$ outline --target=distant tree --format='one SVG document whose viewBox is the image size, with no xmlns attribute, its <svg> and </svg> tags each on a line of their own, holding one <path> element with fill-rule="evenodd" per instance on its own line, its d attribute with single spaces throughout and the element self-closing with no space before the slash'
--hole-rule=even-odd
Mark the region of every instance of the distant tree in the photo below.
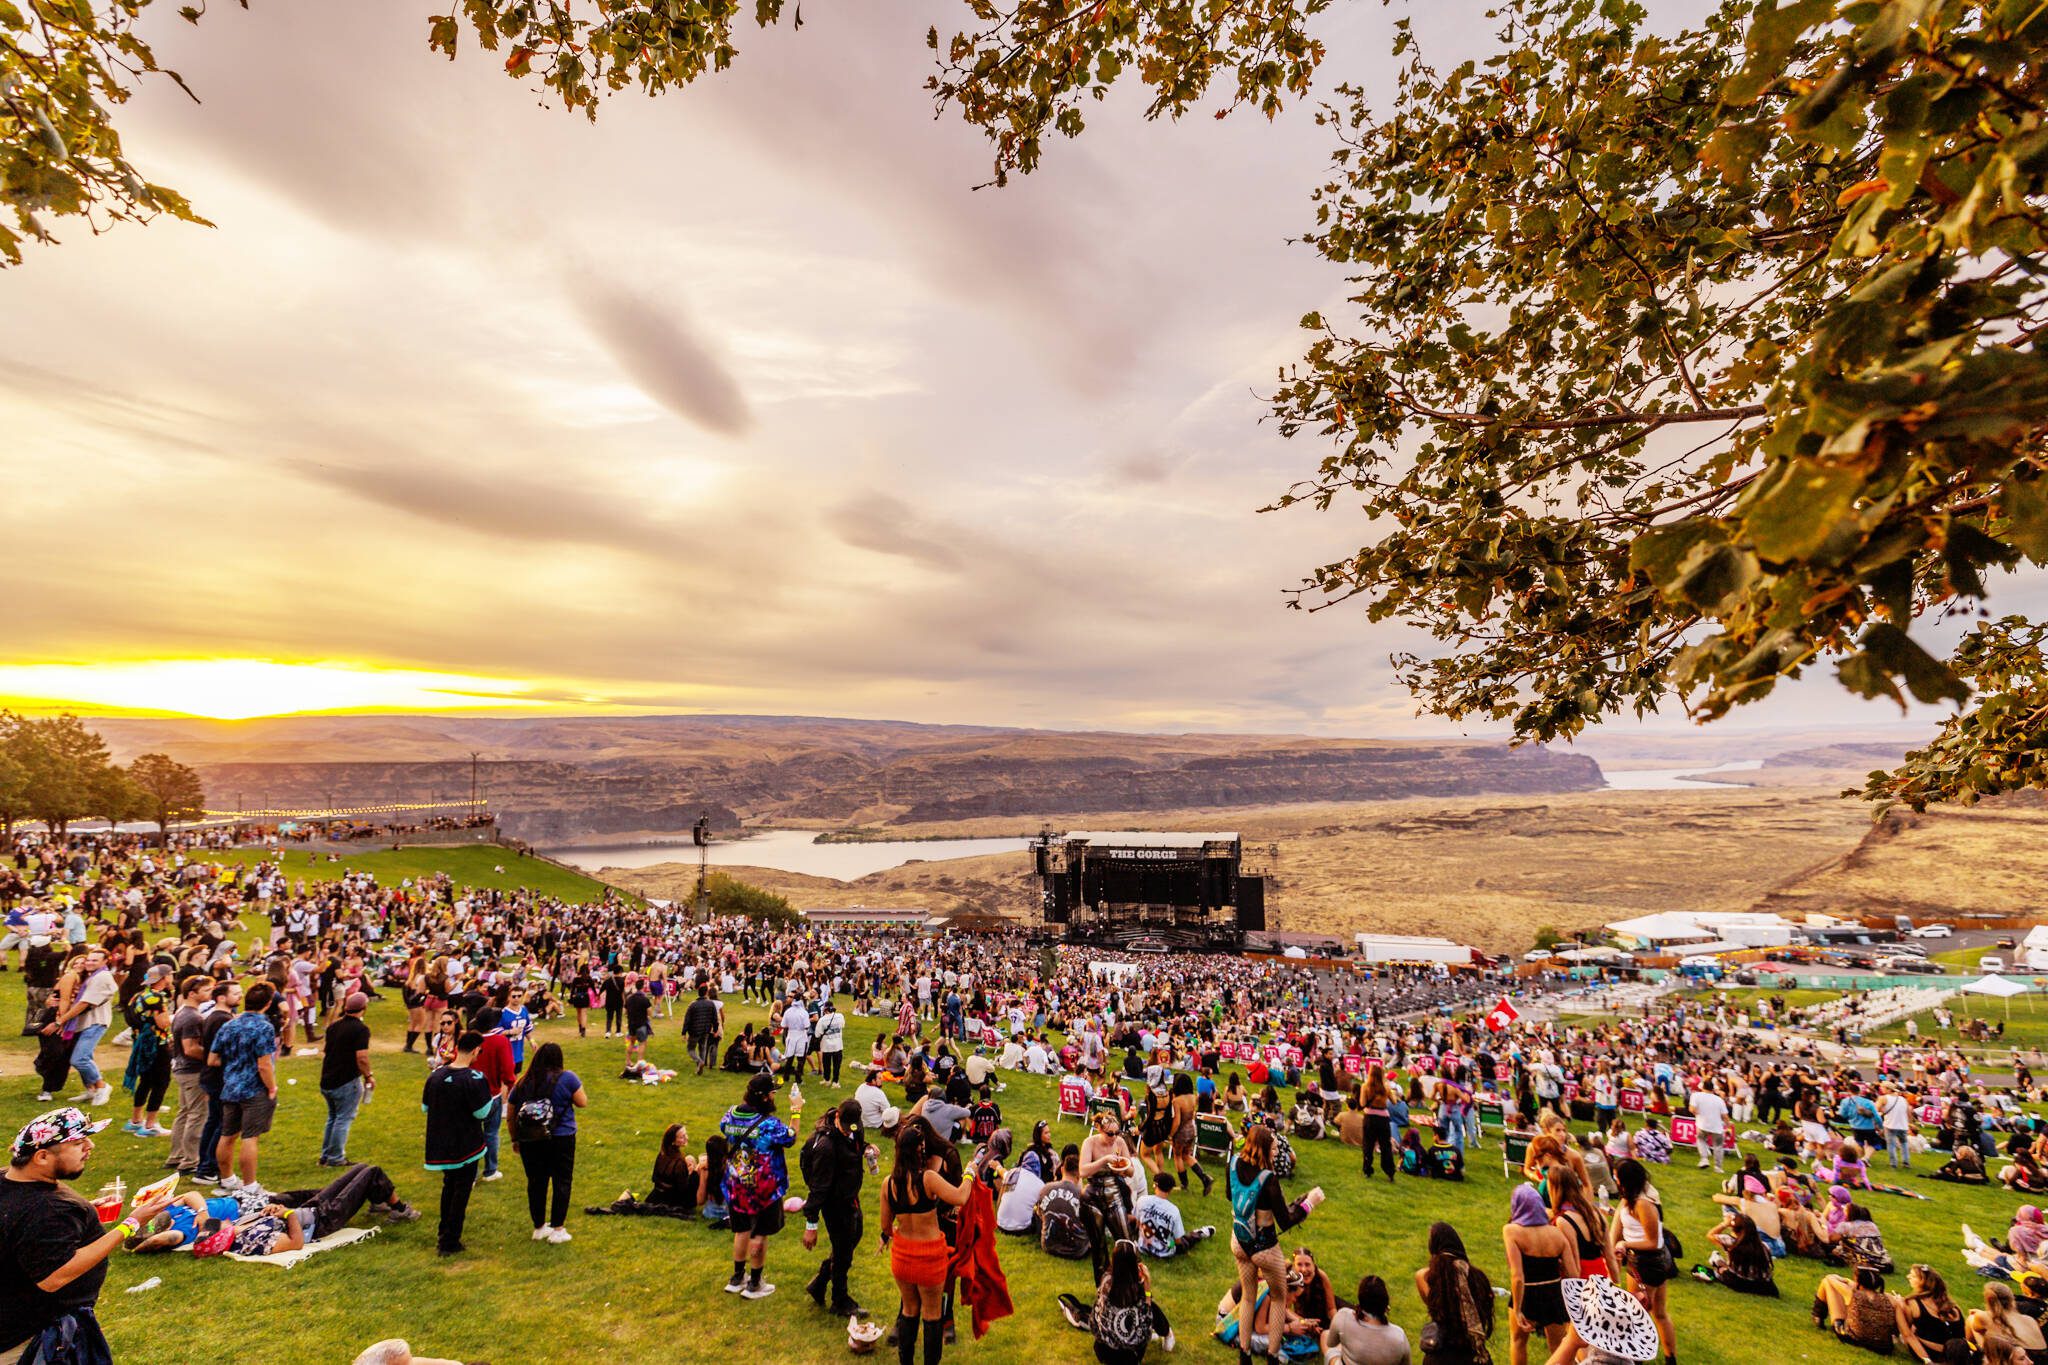
<svg viewBox="0 0 2048 1365">
<path fill-rule="evenodd" d="M 1554 925 L 1542 925 L 1537 927 L 1534 940 L 1535 948 L 1545 950 L 1554 949 L 1566 940 Z"/>
<path fill-rule="evenodd" d="M 176 822 L 198 818 L 204 812 L 205 794 L 200 778 L 194 770 L 161 753 L 140 755 L 127 769 L 127 777 L 141 797 L 144 817 L 154 820 L 159 825 L 159 845 L 167 842 L 169 829 Z"/>
<path fill-rule="evenodd" d="M 27 771 L 25 799 L 28 813 L 54 831 L 63 832 L 71 820 L 99 815 L 103 798 L 118 795 L 106 786 L 105 772 L 111 765 L 105 743 L 73 715 L 25 720 L 21 751 Z"/>
<path fill-rule="evenodd" d="M 734 878 L 722 872 L 712 872 L 705 881 L 705 890 L 711 914 L 718 916 L 741 915 L 774 923 L 786 924 L 800 922 L 801 916 L 786 898 Z"/>
<path fill-rule="evenodd" d="M 13 712 L 0 709 L 0 837 L 11 838 L 15 822 L 30 817 L 30 732 L 25 721 Z"/>
<path fill-rule="evenodd" d="M 92 806 L 91 815 L 108 821 L 110 829 L 124 822 L 146 818 L 151 813 L 148 799 L 124 768 L 109 762 L 93 774 L 89 784 Z"/>
</svg>

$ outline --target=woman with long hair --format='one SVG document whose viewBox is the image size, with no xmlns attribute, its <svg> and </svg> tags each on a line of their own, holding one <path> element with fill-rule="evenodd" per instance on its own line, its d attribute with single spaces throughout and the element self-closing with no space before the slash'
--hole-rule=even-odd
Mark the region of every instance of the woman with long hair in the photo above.
<svg viewBox="0 0 2048 1365">
<path fill-rule="evenodd" d="M 1421 1337 L 1422 1365 L 1489 1365 L 1491 1358 L 1487 1342 L 1494 1328 L 1494 1292 L 1484 1271 L 1471 1264 L 1459 1234 L 1447 1222 L 1432 1223 L 1428 1236 L 1429 1262 L 1416 1273 L 1416 1288 L 1430 1319 Z"/>
<path fill-rule="evenodd" d="M 1969 1357 L 1964 1313 L 1953 1300 L 1940 1273 L 1925 1264 L 1915 1264 L 1908 1270 L 1909 1293 L 1897 1297 L 1899 1335 L 1915 1358 L 1925 1365 L 1959 1365 Z"/>
<path fill-rule="evenodd" d="M 1740 1292 L 1777 1297 L 1772 1253 L 1765 1244 L 1754 1220 L 1742 1212 L 1731 1210 L 1725 1217 L 1723 1225 L 1708 1234 L 1718 1249 L 1710 1255 L 1705 1272 L 1695 1272 L 1697 1278 L 1720 1284 Z"/>
<path fill-rule="evenodd" d="M 561 1045 L 549 1041 L 536 1048 L 527 1069 L 510 1094 L 511 1138 L 526 1175 L 529 1212 L 534 1240 L 562 1244 L 572 1239 L 566 1228 L 574 1166 L 577 1128 L 576 1110 L 587 1106 L 588 1097 L 575 1073 L 567 1070 Z"/>
<path fill-rule="evenodd" d="M 1575 1237 L 1553 1223 L 1543 1199 L 1534 1186 L 1524 1183 L 1512 1190 L 1509 1220 L 1502 1231 L 1510 1282 L 1510 1358 L 1513 1365 L 1526 1365 L 1530 1336 L 1540 1336 L 1546 1344 L 1545 1358 L 1559 1346 L 1569 1325 L 1561 1288 L 1562 1280 L 1581 1278 Z"/>
<path fill-rule="evenodd" d="M 1238 1324 L 1237 1345 L 1240 1365 L 1251 1365 L 1255 1320 L 1259 1312 L 1259 1283 L 1265 1281 L 1272 1303 L 1270 1322 L 1285 1323 L 1289 1296 L 1287 1261 L 1280 1248 L 1280 1234 L 1301 1223 L 1321 1200 L 1320 1189 L 1312 1190 L 1301 1200 L 1290 1203 L 1284 1197 L 1279 1178 L 1272 1169 L 1273 1137 L 1270 1129 L 1256 1124 L 1248 1128 L 1237 1158 L 1226 1168 L 1232 1215 L 1232 1254 L 1238 1270 Z M 1277 1352 L 1277 1340 L 1270 1347 Z"/>
<path fill-rule="evenodd" d="M 1674 1259 L 1664 1240 L 1661 1206 L 1651 1195 L 1647 1171 L 1640 1162 L 1630 1157 L 1616 1162 L 1614 1172 L 1620 1196 L 1616 1204 L 1609 1242 L 1618 1249 L 1629 1271 L 1633 1290 L 1653 1318 L 1666 1362 L 1675 1362 L 1675 1330 L 1667 1306 L 1668 1282 L 1677 1274 Z"/>
<path fill-rule="evenodd" d="M 1128 1239 L 1118 1241 L 1112 1249 L 1107 1273 L 1100 1280 L 1095 1302 L 1088 1314 L 1088 1325 L 1094 1339 L 1094 1354 L 1101 1365 L 1139 1365 L 1152 1339 L 1157 1335 L 1170 1353 L 1176 1344 L 1164 1312 L 1151 1300 L 1149 1274 L 1142 1262 L 1136 1245 Z"/>
<path fill-rule="evenodd" d="M 570 982 L 568 998 L 575 1015 L 578 1037 L 586 1037 L 588 1015 L 597 987 L 591 972 L 588 959 L 584 958 L 578 962 Z"/>
<path fill-rule="evenodd" d="M 1375 1155 L 1379 1157 L 1381 1167 L 1390 1184 L 1395 1178 L 1396 1159 L 1389 1112 L 1391 1097 L 1384 1069 L 1380 1063 L 1374 1062 L 1359 1085 L 1357 1095 L 1358 1106 L 1364 1117 L 1363 1140 L 1363 1169 L 1367 1179 L 1371 1178 Z"/>
<path fill-rule="evenodd" d="M 1171 1147 L 1175 1168 L 1185 1188 L 1187 1175 L 1191 1173 L 1201 1181 L 1205 1197 L 1213 1191 L 1213 1179 L 1201 1165 L 1196 1143 L 1196 1114 L 1198 1110 L 1197 1086 L 1192 1075 L 1183 1070 L 1175 1076 L 1171 1100 L 1174 1120 Z"/>
<path fill-rule="evenodd" d="M 1580 1177 L 1570 1166 L 1559 1166 L 1552 1171 L 1549 1182 L 1552 1221 L 1574 1241 L 1581 1276 L 1610 1278 L 1606 1225 L 1601 1218 Z"/>
<path fill-rule="evenodd" d="M 403 1051 L 413 1052 L 418 1041 L 431 1027 L 427 1006 L 426 976 L 427 962 L 425 951 L 415 948 L 408 958 L 401 988 L 401 999 L 407 1011 L 407 1030 Z"/>
<path fill-rule="evenodd" d="M 897 1137 L 894 1169 L 880 1192 L 880 1242 L 889 1251 L 891 1271 L 899 1290 L 900 1308 L 897 1324 L 898 1365 L 913 1365 L 920 1326 L 924 1329 L 923 1365 L 937 1365 L 945 1345 L 942 1324 L 943 1297 L 952 1255 L 938 1219 L 940 1202 L 957 1208 L 965 1203 L 971 1191 L 971 1181 L 949 1182 L 941 1172 L 944 1163 L 939 1141 L 928 1123 L 906 1122 Z"/>
</svg>

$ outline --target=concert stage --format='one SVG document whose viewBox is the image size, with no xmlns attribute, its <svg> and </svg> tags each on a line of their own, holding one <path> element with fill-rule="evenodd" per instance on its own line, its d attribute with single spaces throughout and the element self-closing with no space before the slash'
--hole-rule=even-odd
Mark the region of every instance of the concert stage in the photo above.
<svg viewBox="0 0 2048 1365">
<path fill-rule="evenodd" d="M 1265 929 L 1265 876 L 1245 873 L 1243 841 L 1237 833 L 1167 833 L 1124 831 L 1076 831 L 1056 835 L 1047 830 L 1031 843 L 1045 926 L 1062 928 L 1067 941 L 1145 950 L 1242 949 L 1245 933 Z"/>
</svg>

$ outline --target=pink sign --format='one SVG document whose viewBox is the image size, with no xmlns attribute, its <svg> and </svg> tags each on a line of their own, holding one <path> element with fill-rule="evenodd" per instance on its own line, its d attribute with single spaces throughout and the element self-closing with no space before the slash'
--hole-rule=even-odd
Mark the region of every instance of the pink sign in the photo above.
<svg viewBox="0 0 2048 1365">
<path fill-rule="evenodd" d="M 1671 1121 L 1670 1135 L 1674 1145 L 1690 1145 L 1696 1143 L 1698 1136 L 1697 1123 L 1692 1117 L 1676 1116 Z"/>
<path fill-rule="evenodd" d="M 1220 1058 L 1227 1060 L 1235 1060 L 1238 1054 L 1238 1046 L 1234 1041 L 1225 1040 L 1218 1045 L 1218 1053 Z"/>
<path fill-rule="evenodd" d="M 1077 1080 L 1063 1080 L 1059 1087 L 1058 1098 L 1060 1114 L 1077 1116 L 1085 1113 L 1088 1100 L 1088 1092 L 1086 1086 Z"/>
<path fill-rule="evenodd" d="M 1298 1067 L 1302 1064 L 1304 1053 L 1299 1047 L 1289 1047 L 1285 1054 L 1286 1059 L 1290 1065 Z"/>
<path fill-rule="evenodd" d="M 1641 1112 L 1647 1107 L 1647 1097 L 1645 1093 L 1639 1090 L 1631 1089 L 1623 1089 L 1619 1097 L 1621 1110 L 1631 1112 Z"/>
<path fill-rule="evenodd" d="M 1362 1058 L 1355 1054 L 1347 1054 L 1343 1059 L 1343 1070 L 1348 1075 L 1359 1075 L 1362 1069 Z"/>
<path fill-rule="evenodd" d="M 1918 1111 L 1918 1117 L 1921 1122 L 1929 1124 L 1938 1124 L 1942 1122 L 1943 1116 L 1942 1106 L 1931 1104 L 1922 1104 Z"/>
<path fill-rule="evenodd" d="M 1579 1099 L 1581 1094 L 1580 1087 L 1576 1082 L 1569 1082 L 1564 1085 L 1561 1092 L 1562 1098 L 1567 1101 L 1575 1101 Z"/>
</svg>

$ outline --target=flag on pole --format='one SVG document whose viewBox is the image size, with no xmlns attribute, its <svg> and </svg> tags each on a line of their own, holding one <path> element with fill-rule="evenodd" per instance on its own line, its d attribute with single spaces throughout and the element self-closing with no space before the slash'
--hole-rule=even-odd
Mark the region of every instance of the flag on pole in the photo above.
<svg viewBox="0 0 2048 1365">
<path fill-rule="evenodd" d="M 1506 997 L 1502 997 L 1495 1006 L 1485 1017 L 1485 1022 L 1489 1030 L 1497 1032 L 1505 1029 L 1513 1022 L 1519 1018 L 1519 1014 Z"/>
</svg>

